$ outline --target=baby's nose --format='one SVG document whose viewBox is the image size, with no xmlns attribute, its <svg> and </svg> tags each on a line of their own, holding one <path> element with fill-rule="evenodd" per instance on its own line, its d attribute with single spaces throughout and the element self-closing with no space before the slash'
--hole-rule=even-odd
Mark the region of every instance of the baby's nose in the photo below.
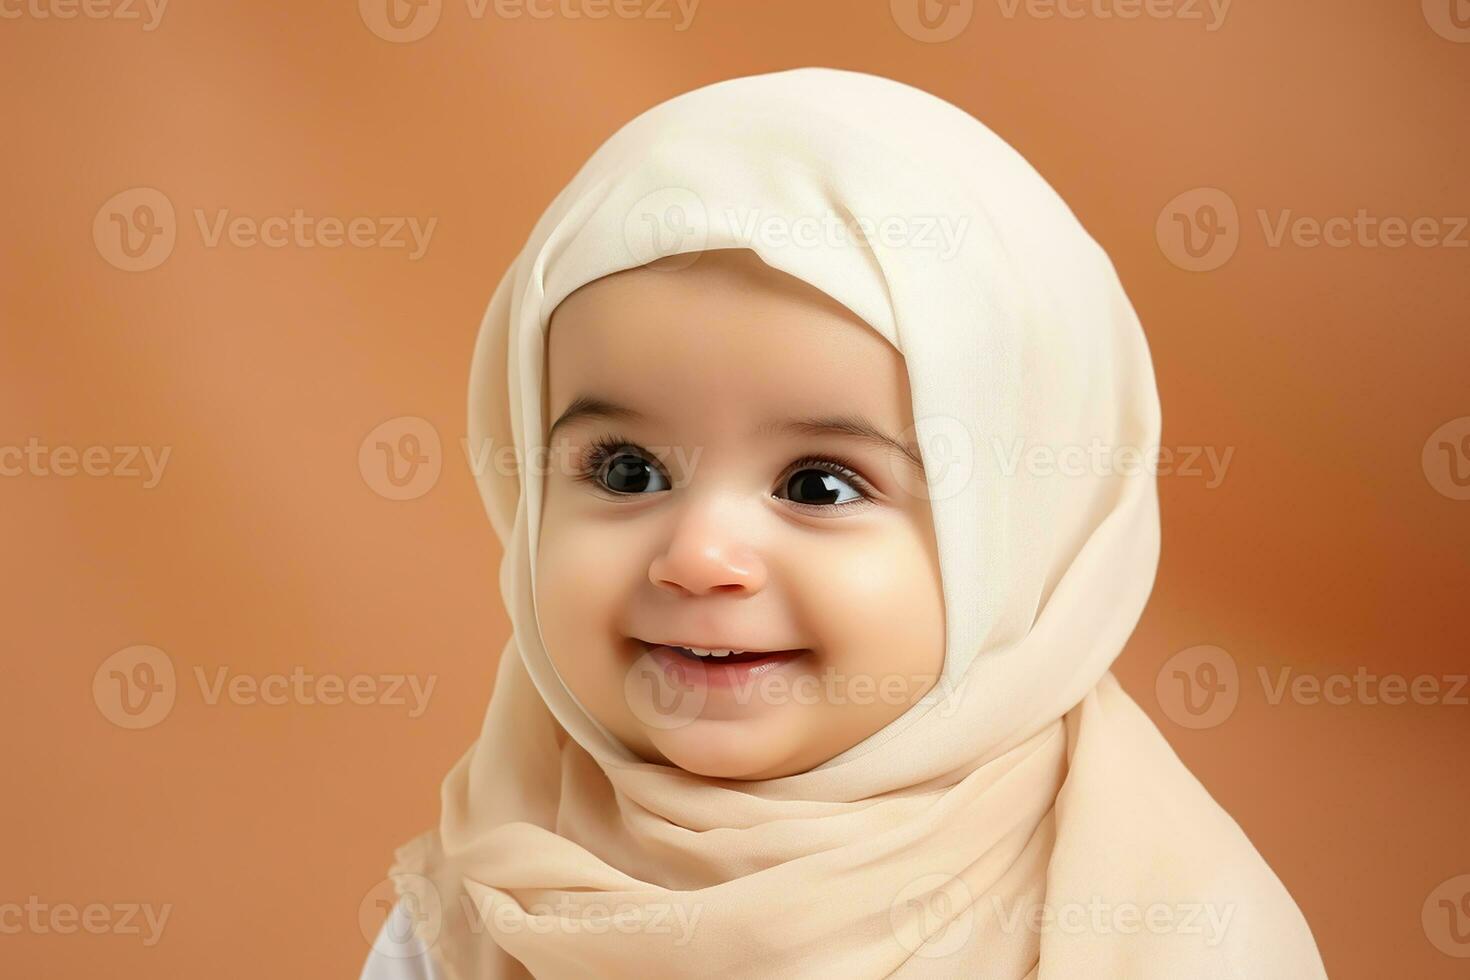
<svg viewBox="0 0 1470 980">
<path fill-rule="evenodd" d="M 649 577 L 656 586 L 685 595 L 705 595 L 726 592 L 758 592 L 763 588 L 767 577 L 767 567 L 754 549 L 734 539 L 733 532 L 716 528 L 706 531 L 682 527 L 680 532 L 650 564 Z"/>
</svg>

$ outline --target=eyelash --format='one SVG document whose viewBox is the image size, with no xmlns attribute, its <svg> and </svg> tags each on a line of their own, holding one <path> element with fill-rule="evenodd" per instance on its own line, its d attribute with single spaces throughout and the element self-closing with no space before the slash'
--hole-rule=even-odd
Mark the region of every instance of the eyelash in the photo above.
<svg viewBox="0 0 1470 980">
<path fill-rule="evenodd" d="M 829 512 L 846 508 L 862 507 L 873 502 L 874 487 L 845 459 L 831 455 L 821 456 L 807 455 L 793 462 L 786 470 L 782 486 L 796 473 L 804 469 L 821 469 L 847 480 L 863 499 L 836 504 L 817 505 L 787 500 L 786 502 L 799 508 Z M 594 439 L 580 459 L 574 478 L 591 485 L 603 493 L 618 497 L 637 496 L 636 494 L 619 494 L 602 486 L 598 478 L 602 466 L 609 459 L 626 451 L 658 466 L 658 461 L 632 441 L 616 435 L 604 435 Z"/>
</svg>

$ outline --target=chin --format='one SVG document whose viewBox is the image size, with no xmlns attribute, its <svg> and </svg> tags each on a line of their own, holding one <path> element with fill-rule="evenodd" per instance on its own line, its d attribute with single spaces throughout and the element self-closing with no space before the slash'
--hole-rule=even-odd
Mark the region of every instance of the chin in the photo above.
<svg viewBox="0 0 1470 980">
<path fill-rule="evenodd" d="M 692 773 L 713 778 L 749 780 L 774 778 L 802 771 L 803 767 L 793 760 L 793 748 L 785 738 L 769 736 L 751 738 L 747 726 L 729 722 L 697 721 L 676 730 L 649 732 L 650 739 L 662 755 L 672 764 Z"/>
</svg>

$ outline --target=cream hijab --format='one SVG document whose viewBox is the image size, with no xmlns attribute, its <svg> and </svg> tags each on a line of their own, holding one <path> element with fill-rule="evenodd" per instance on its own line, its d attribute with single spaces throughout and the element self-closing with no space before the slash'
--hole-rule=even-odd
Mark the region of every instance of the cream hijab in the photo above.
<svg viewBox="0 0 1470 980">
<path fill-rule="evenodd" d="M 1157 447 L 1161 420 L 1146 338 L 1108 258 L 1053 190 L 1018 153 L 970 115 L 931 94 L 882 77 L 841 70 L 806 68 L 720 81 L 648 109 L 607 140 L 551 203 L 492 296 L 475 349 L 468 413 L 471 451 L 514 449 L 523 466 L 485 465 L 478 483 L 504 552 L 499 582 L 513 623 L 481 734 L 443 781 L 440 825 L 399 848 L 391 877 L 446 980 L 492 977 L 779 977 L 1302 978 L 1326 976 L 1300 909 L 1231 817 L 1208 795 L 1109 671 L 1151 592 L 1160 543 L 1156 483 L 1145 466 L 1088 466 L 1063 476 L 1015 461 L 1018 448 Z M 551 311 L 578 286 L 662 256 L 740 246 L 841 301 L 904 354 L 929 485 L 947 618 L 947 655 L 936 691 L 885 728 L 810 772 L 757 782 L 723 781 L 640 761 L 588 716 L 561 682 L 542 644 L 532 595 L 542 495 L 544 344 Z M 847 235 L 822 230 L 823 215 L 849 222 Z"/>
</svg>

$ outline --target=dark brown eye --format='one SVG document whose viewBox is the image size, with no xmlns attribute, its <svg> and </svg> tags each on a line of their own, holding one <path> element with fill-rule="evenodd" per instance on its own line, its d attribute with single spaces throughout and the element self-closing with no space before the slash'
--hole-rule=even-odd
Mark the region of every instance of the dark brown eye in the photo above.
<svg viewBox="0 0 1470 980">
<path fill-rule="evenodd" d="M 607 489 L 615 493 L 638 494 L 669 489 L 669 485 L 657 468 L 650 462 L 637 454 L 623 452 L 609 458 L 602 480 Z"/>
<path fill-rule="evenodd" d="M 599 490 L 621 495 L 635 495 L 670 489 L 670 483 L 656 462 L 634 444 L 618 437 L 604 436 L 594 440 L 576 468 L 575 477 L 592 485 Z"/>
<path fill-rule="evenodd" d="M 839 506 L 865 499 L 866 495 L 851 484 L 861 481 L 855 474 L 841 472 L 813 462 L 795 471 L 784 481 L 783 488 L 793 502 L 810 506 Z M 845 486 L 851 495 L 847 497 L 841 492 Z"/>
</svg>

